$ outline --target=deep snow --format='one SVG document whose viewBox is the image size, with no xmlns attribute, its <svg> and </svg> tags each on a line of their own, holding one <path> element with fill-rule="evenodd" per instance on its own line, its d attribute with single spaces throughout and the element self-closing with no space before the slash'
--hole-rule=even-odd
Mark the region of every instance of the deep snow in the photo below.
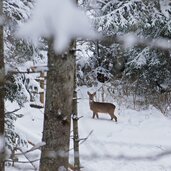
<svg viewBox="0 0 171 171">
<path fill-rule="evenodd" d="M 117 107 L 116 114 L 118 118 L 118 123 L 111 121 L 109 115 L 103 114 L 99 114 L 100 119 L 92 119 L 92 111 L 90 111 L 89 106 L 87 91 L 88 90 L 92 92 L 96 89 L 82 87 L 78 89 L 79 100 L 78 101 L 78 112 L 79 116 L 84 116 L 79 121 L 79 130 L 80 138 L 85 138 L 93 131 L 86 141 L 80 145 L 80 158 L 82 169 L 84 171 L 156 171 L 171 171 L 171 155 L 164 157 L 155 159 L 156 154 L 162 153 L 171 149 L 171 120 L 163 116 L 159 111 L 152 107 L 147 110 L 139 111 L 128 109 L 124 105 L 118 106 L 116 101 L 114 102 Z M 16 121 L 16 130 L 28 140 L 36 144 L 42 141 L 41 140 L 43 123 L 43 110 L 30 108 L 28 104 L 18 113 L 23 113 L 24 117 Z M 33 170 L 33 167 L 29 164 L 16 164 L 17 167 L 21 168 L 20 170 Z M 40 150 L 36 150 L 27 156 L 31 158 L 39 158 Z M 8 104 L 6 105 L 9 110 L 15 107 L 16 104 Z M 13 171 L 19 170 L 8 166 L 5 171 Z M 38 161 L 33 164 L 38 168 Z M 23 156 L 20 160 L 26 160 Z M 71 157 L 70 162 L 74 161 Z M 150 156 L 150 159 L 145 158 Z M 71 141 L 71 147 L 72 145 L 72 139 Z M 28 148 L 31 148 L 30 144 Z M 72 157 L 72 150 L 71 152 L 70 151 Z"/>
</svg>

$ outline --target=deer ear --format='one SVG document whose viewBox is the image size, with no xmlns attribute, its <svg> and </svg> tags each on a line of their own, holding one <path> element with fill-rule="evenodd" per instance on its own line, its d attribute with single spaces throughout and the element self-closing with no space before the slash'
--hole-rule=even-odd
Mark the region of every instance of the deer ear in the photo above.
<svg viewBox="0 0 171 171">
<path fill-rule="evenodd" d="M 90 93 L 91 92 L 87 91 L 87 94 L 90 95 Z"/>
<path fill-rule="evenodd" d="M 95 97 L 96 93 L 96 92 L 94 92 L 93 94 Z"/>
</svg>

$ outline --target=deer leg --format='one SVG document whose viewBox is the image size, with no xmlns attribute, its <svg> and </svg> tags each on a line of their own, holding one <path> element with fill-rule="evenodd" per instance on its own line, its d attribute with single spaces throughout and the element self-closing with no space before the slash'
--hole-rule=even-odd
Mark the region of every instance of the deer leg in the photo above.
<svg viewBox="0 0 171 171">
<path fill-rule="evenodd" d="M 114 115 L 115 122 L 117 122 L 117 117 Z"/>
<path fill-rule="evenodd" d="M 94 111 L 93 114 L 92 118 L 94 119 L 96 114 Z"/>
<path fill-rule="evenodd" d="M 114 116 L 112 112 L 107 113 L 110 115 L 111 119 L 112 121 L 114 117 Z"/>
<path fill-rule="evenodd" d="M 111 116 L 111 120 L 115 119 L 115 122 L 117 122 L 117 118 L 113 113 L 109 115 Z"/>
<path fill-rule="evenodd" d="M 95 113 L 97 118 L 99 118 L 97 111 L 96 113 Z"/>
</svg>

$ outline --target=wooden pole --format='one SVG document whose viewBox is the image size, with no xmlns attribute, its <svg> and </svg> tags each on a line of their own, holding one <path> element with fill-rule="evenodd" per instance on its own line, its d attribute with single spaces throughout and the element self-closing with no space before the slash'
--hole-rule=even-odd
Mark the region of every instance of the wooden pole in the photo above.
<svg viewBox="0 0 171 171">
<path fill-rule="evenodd" d="M 76 61 L 75 63 L 74 78 L 74 85 L 73 100 L 73 109 L 72 113 L 73 113 L 72 117 L 73 121 L 73 136 L 74 152 L 74 171 L 80 171 L 80 165 L 79 150 L 79 135 L 78 126 L 78 122 L 79 118 L 78 120 L 77 104 L 77 92 L 76 90 L 77 84 L 76 80 L 77 82 L 76 75 L 77 77 L 76 71 L 77 73 Z M 74 45 L 76 48 L 76 42 L 75 40 Z"/>
</svg>

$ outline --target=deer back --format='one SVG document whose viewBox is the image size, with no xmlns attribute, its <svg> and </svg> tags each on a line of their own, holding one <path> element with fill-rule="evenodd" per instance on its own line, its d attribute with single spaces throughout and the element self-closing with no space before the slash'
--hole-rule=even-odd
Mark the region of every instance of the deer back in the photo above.
<svg viewBox="0 0 171 171">
<path fill-rule="evenodd" d="M 113 113 L 115 109 L 115 105 L 111 103 L 97 102 L 94 101 L 94 96 L 97 94 L 95 93 L 92 94 L 89 92 L 86 93 L 89 95 L 89 99 L 90 109 L 95 112 L 98 113 L 98 112 L 103 113 Z"/>
<path fill-rule="evenodd" d="M 96 102 L 92 101 L 91 103 L 90 101 L 90 109 L 95 112 L 104 113 L 113 113 L 115 109 L 115 105 L 111 103 Z"/>
</svg>

